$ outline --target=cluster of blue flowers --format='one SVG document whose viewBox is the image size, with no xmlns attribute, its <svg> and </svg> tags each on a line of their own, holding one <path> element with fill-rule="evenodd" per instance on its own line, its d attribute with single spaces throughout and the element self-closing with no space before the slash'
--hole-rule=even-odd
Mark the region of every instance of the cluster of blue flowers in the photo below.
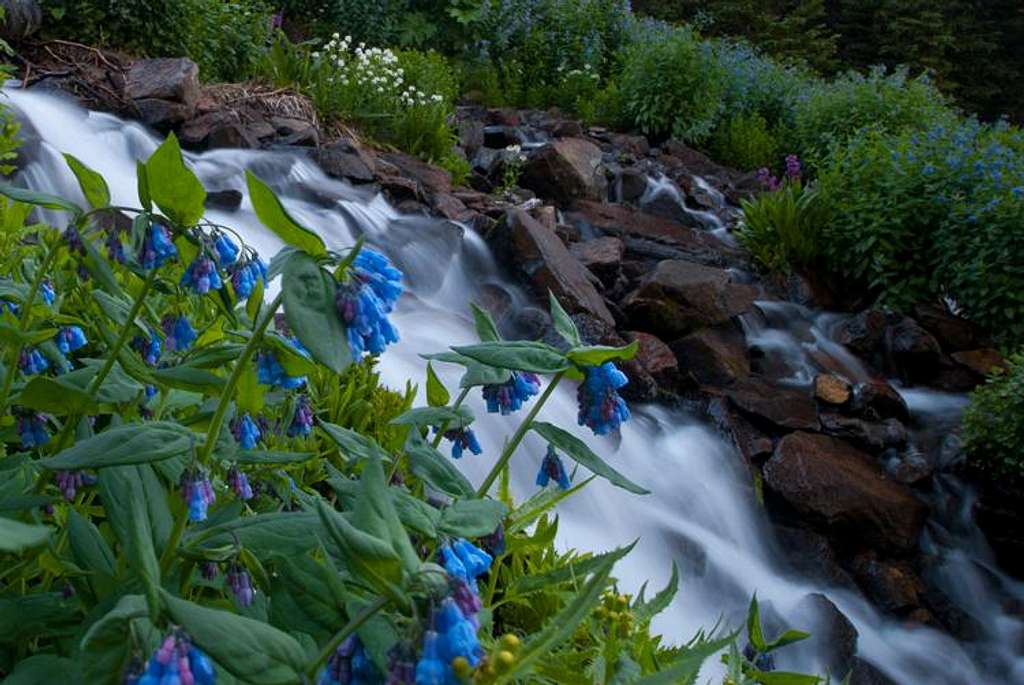
<svg viewBox="0 0 1024 685">
<path fill-rule="evenodd" d="M 451 544 L 443 544 L 439 551 L 439 559 L 450 578 L 463 581 L 476 593 L 477 587 L 477 578 L 487 572 L 493 562 L 491 555 L 464 539 L 460 538 Z"/>
<path fill-rule="evenodd" d="M 127 685 L 216 685 L 216 673 L 212 663 L 205 653 L 193 645 L 182 631 L 176 631 L 168 636 L 149 660 L 143 673 L 129 676 L 126 680 Z"/>
<path fill-rule="evenodd" d="M 257 356 L 257 375 L 259 384 L 280 387 L 287 390 L 302 388 L 307 382 L 306 376 L 289 376 L 272 351 L 266 351 Z M 308 358 L 310 354 L 296 337 L 288 339 L 298 352 Z"/>
<path fill-rule="evenodd" d="M 266 285 L 268 273 L 266 264 L 256 256 L 247 261 L 235 264 L 228 270 L 235 293 L 239 298 L 246 299 L 250 296 L 260 280 Z"/>
<path fill-rule="evenodd" d="M 567 490 L 571 485 L 570 478 L 560 457 L 557 453 L 553 445 L 549 444 L 546 453 L 536 477 L 536 484 L 541 487 L 546 487 L 553 479 L 562 490 Z"/>
<path fill-rule="evenodd" d="M 215 231 L 213 235 L 213 245 L 217 258 L 218 263 L 223 267 L 227 267 L 233 265 L 237 261 L 240 251 L 238 245 L 223 233 L 219 231 Z"/>
<path fill-rule="evenodd" d="M 139 353 L 147 365 L 153 367 L 157 367 L 162 351 L 162 346 L 161 341 L 155 332 L 150 331 L 150 336 L 148 340 L 140 336 L 135 336 L 131 342 L 131 347 Z"/>
<path fill-rule="evenodd" d="M 95 477 L 82 471 L 58 471 L 55 476 L 56 485 L 61 491 L 64 497 L 68 501 L 73 501 L 79 489 L 85 486 L 93 485 L 97 482 Z"/>
<path fill-rule="evenodd" d="M 165 344 L 168 350 L 174 352 L 182 352 L 188 349 L 198 336 L 185 315 L 173 316 L 168 315 L 161 322 L 161 327 L 165 335 Z"/>
<path fill-rule="evenodd" d="M 215 502 L 216 497 L 208 475 L 204 471 L 189 467 L 182 475 L 180 482 L 180 495 L 189 507 L 189 517 L 191 521 L 198 522 L 206 520 L 209 506 Z"/>
<path fill-rule="evenodd" d="M 255 495 L 249 481 L 247 475 L 236 466 L 238 465 L 233 465 L 229 470 L 227 476 L 227 482 L 229 486 L 241 500 L 247 500 L 251 499 Z"/>
<path fill-rule="evenodd" d="M 42 373 L 49 368 L 49 361 L 36 348 L 23 348 L 20 353 L 18 364 L 21 371 L 26 374 L 30 375 Z"/>
<path fill-rule="evenodd" d="M 290 424 L 287 433 L 289 437 L 307 437 L 311 434 L 315 418 L 311 406 L 307 397 L 303 395 L 297 399 L 294 413 Z"/>
<path fill-rule="evenodd" d="M 108 257 L 112 260 L 120 264 L 125 264 L 127 260 L 124 250 L 124 246 L 121 237 L 121 232 L 115 228 L 112 228 L 107 231 L 105 241 L 105 246 L 107 250 Z"/>
<path fill-rule="evenodd" d="M 519 410 L 529 399 L 538 394 L 540 390 L 541 380 L 536 374 L 527 372 L 513 371 L 510 379 L 505 383 L 498 385 L 485 385 L 482 390 L 489 414 L 501 412 L 501 415 L 508 415 Z"/>
<path fill-rule="evenodd" d="M 17 419 L 17 431 L 23 448 L 30 449 L 45 445 L 49 440 L 49 434 L 46 427 L 46 415 L 36 412 L 19 415 Z"/>
<path fill-rule="evenodd" d="M 338 286 L 335 298 L 338 314 L 346 326 L 349 345 L 353 357 L 358 359 L 365 353 L 376 355 L 382 354 L 387 345 L 398 341 L 398 334 L 388 318 L 402 292 L 402 273 L 392 265 L 385 256 L 364 247 L 353 261 L 351 272 L 351 282 Z"/>
<path fill-rule="evenodd" d="M 379 685 L 381 679 L 378 671 L 366 652 L 361 640 L 354 634 L 341 643 L 328 660 L 325 670 L 321 672 L 316 685 Z"/>
<path fill-rule="evenodd" d="M 460 658 L 465 660 L 471 668 L 480 664 L 483 651 L 476 633 L 477 629 L 452 597 L 448 597 L 442 603 L 433 620 L 433 630 L 427 631 L 424 637 L 422 656 L 416 666 L 416 685 L 461 685 L 464 681 L 457 676 L 452 666 L 453 661 Z"/>
<path fill-rule="evenodd" d="M 606 362 L 598 367 L 585 367 L 585 379 L 578 387 L 578 402 L 579 406 L 578 423 L 590 427 L 596 435 L 604 435 L 618 430 L 621 424 L 630 418 L 630 412 L 626 404 L 617 391 L 628 383 L 627 377 L 611 362 Z"/>
<path fill-rule="evenodd" d="M 146 269 L 158 268 L 171 261 L 175 261 L 178 256 L 177 249 L 173 243 L 166 228 L 162 224 L 153 223 L 149 228 L 138 256 L 138 262 Z"/>
<path fill-rule="evenodd" d="M 244 608 L 252 605 L 254 601 L 256 591 L 253 585 L 251 576 L 246 569 L 236 564 L 232 564 L 229 569 L 225 579 L 227 585 L 233 594 L 239 606 Z"/>
<path fill-rule="evenodd" d="M 60 329 L 56 337 L 56 344 L 61 353 L 66 355 L 83 347 L 89 343 L 82 329 L 78 326 L 68 326 Z"/>
<path fill-rule="evenodd" d="M 181 285 L 192 290 L 197 294 L 202 295 L 206 294 L 211 290 L 218 290 L 224 286 L 215 261 L 204 255 L 200 255 L 187 267 L 180 280 Z"/>
<path fill-rule="evenodd" d="M 452 443 L 451 456 L 455 459 L 461 459 L 465 450 L 469 450 L 472 454 L 477 455 L 482 454 L 482 449 L 478 440 L 472 428 L 462 428 L 450 429 L 444 432 L 443 437 Z"/>
<path fill-rule="evenodd" d="M 255 448 L 262 436 L 262 431 L 258 423 L 246 412 L 231 422 L 230 427 L 233 434 L 243 449 L 249 450 Z"/>
</svg>

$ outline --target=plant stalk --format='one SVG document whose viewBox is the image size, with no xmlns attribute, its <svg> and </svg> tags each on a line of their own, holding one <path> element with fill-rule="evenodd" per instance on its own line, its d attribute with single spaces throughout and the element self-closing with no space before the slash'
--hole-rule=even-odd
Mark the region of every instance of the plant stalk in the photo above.
<svg viewBox="0 0 1024 685">
<path fill-rule="evenodd" d="M 450 424 L 450 422 L 445 422 L 439 429 L 433 440 L 432 445 L 434 449 L 438 448 L 444 435 Z M 468 395 L 471 388 L 463 388 L 452 407 L 455 411 L 459 408 Z"/>
<path fill-rule="evenodd" d="M 87 387 L 86 393 L 91 397 L 96 393 L 116 362 L 121 350 L 128 339 L 133 329 L 135 320 L 144 305 L 147 296 L 157 276 L 157 269 L 150 270 L 141 290 L 135 299 L 126 321 L 103 366 Z"/>
<path fill-rule="evenodd" d="M 506 445 L 500 457 L 483 482 L 477 492 L 478 499 L 484 497 L 502 470 L 509 461 L 529 430 L 532 423 L 561 380 L 565 375 L 566 371 L 560 371 L 552 379 L 548 386 L 520 425 L 510 441 Z"/>
<path fill-rule="evenodd" d="M 360 627 L 386 606 L 390 600 L 384 596 L 379 596 L 373 602 L 365 607 L 344 626 L 330 641 L 307 670 L 308 682 L 315 682 L 316 675 L 339 646 Z"/>
</svg>

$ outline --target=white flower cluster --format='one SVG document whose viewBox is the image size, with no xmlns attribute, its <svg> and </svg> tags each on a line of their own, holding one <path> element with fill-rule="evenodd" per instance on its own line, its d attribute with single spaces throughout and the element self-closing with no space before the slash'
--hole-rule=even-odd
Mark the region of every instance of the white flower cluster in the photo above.
<svg viewBox="0 0 1024 685">
<path fill-rule="evenodd" d="M 596 81 L 600 79 L 600 77 L 596 70 L 587 62 L 582 70 L 574 68 L 565 73 L 565 65 L 563 64 L 559 66 L 557 70 L 559 73 L 563 73 L 563 77 L 567 78 L 580 76 L 584 76 Z"/>
<path fill-rule="evenodd" d="M 406 83 L 404 70 L 398 64 L 398 58 L 391 49 L 370 47 L 361 42 L 352 49 L 352 36 L 342 37 L 336 32 L 321 52 L 312 53 L 313 59 L 330 68 L 333 72 L 327 80 L 342 87 L 356 86 L 376 94 L 378 99 L 393 99 L 401 106 L 409 107 L 443 102 L 444 97 L 438 94 L 427 94 L 414 85 Z"/>
</svg>

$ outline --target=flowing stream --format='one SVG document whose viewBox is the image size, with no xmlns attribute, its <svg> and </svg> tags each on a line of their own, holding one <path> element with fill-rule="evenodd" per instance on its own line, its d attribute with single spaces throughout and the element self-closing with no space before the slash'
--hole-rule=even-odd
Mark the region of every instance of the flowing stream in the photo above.
<svg viewBox="0 0 1024 685">
<path fill-rule="evenodd" d="M 969 517 L 969 496 L 957 482 L 939 477 L 936 496 L 956 505 L 930 522 L 925 542 L 934 553 L 934 571 L 959 607 L 980 621 L 985 632 L 969 647 L 934 629 L 903 625 L 882 615 L 858 595 L 797 578 L 787 571 L 763 512 L 759 511 L 741 461 L 729 446 L 692 416 L 658 407 L 634 407 L 634 417 L 616 438 L 594 438 L 577 427 L 575 388 L 557 391 L 542 413 L 545 419 L 575 431 L 612 465 L 652 491 L 641 498 L 597 480 L 558 508 L 560 547 L 602 551 L 640 540 L 633 552 L 615 567 L 623 590 L 635 593 L 646 580 L 652 593 L 667 583 L 674 560 L 683 576 L 678 597 L 653 626 L 671 642 L 683 643 L 702 627 L 741 625 L 749 598 L 754 592 L 790 625 L 813 630 L 818 619 L 796 609 L 809 592 L 824 592 L 852 620 L 859 633 L 859 655 L 901 685 L 1024 682 L 1024 661 L 1016 654 L 1024 634 L 1021 623 L 1001 611 L 1007 595 L 1024 598 L 1020 585 L 995 570 L 988 547 Z M 218 150 L 188 157 L 209 190 L 245 190 L 244 169 L 249 169 L 272 184 L 292 214 L 319 233 L 331 247 L 346 247 L 361 234 L 389 255 L 405 272 L 410 293 L 402 298 L 394 319 L 403 340 L 384 354 L 381 367 L 387 383 L 400 389 L 409 377 L 423 384 L 425 363 L 417 355 L 475 341 L 468 304 L 485 288 L 502 290 L 513 307 L 530 306 L 529 300 L 503 279 L 484 242 L 472 231 L 448 222 L 401 216 L 382 198 L 325 176 L 302 152 Z M 18 181 L 32 188 L 79 198 L 78 186 L 59 153 L 71 153 L 106 177 L 115 204 L 136 205 L 135 163 L 155 150 L 159 140 L 142 127 L 105 114 L 91 113 L 51 95 L 9 88 L 3 92 L 26 124 L 25 164 Z M 857 361 L 826 339 L 817 314 L 804 311 L 814 335 L 801 341 L 772 322 L 771 311 L 759 322 L 747 322 L 752 342 L 771 343 L 794 369 L 793 382 L 806 382 L 815 362 L 810 352 L 824 347 L 848 364 Z M 478 392 L 470 396 L 484 455 L 464 457 L 459 464 L 469 478 L 479 483 L 521 415 L 507 418 L 486 414 Z M 236 228 L 266 259 L 275 253 L 281 242 L 258 223 L 245 196 L 239 211 L 208 211 L 210 219 Z M 532 434 L 512 463 L 513 491 L 520 500 L 535 491 L 534 478 L 545 447 Z M 947 421 L 958 412 L 963 400 L 925 392 L 906 393 L 919 425 Z M 793 649 L 793 656 L 780 655 L 780 666 L 810 670 L 822 668 L 821 655 Z M 701 680 L 706 682 L 721 672 L 717 663 L 708 662 Z M 451 388 L 458 379 L 457 369 L 439 369 Z M 794 314 L 779 315 L 789 323 Z"/>
</svg>

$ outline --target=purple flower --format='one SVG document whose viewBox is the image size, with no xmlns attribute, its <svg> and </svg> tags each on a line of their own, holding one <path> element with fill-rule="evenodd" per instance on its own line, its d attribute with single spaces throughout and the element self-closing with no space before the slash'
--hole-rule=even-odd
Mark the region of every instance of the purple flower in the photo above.
<svg viewBox="0 0 1024 685">
<path fill-rule="evenodd" d="M 217 261 L 221 266 L 226 267 L 233 265 L 237 260 L 240 252 L 239 247 L 227 236 L 222 233 L 216 232 L 214 240 L 214 248 L 217 255 Z"/>
<path fill-rule="evenodd" d="M 77 228 L 73 225 L 69 225 L 65 230 L 63 236 L 70 252 L 84 256 L 86 252 L 85 246 L 81 235 Z"/>
<path fill-rule="evenodd" d="M 224 285 L 213 259 L 201 254 L 186 269 L 180 280 L 180 284 L 184 287 L 192 289 L 196 293 L 202 295 L 208 293 L 211 289 L 218 290 Z"/>
<path fill-rule="evenodd" d="M 391 265 L 386 257 L 368 248 L 363 248 L 353 262 L 350 282 L 337 287 L 335 302 L 339 316 L 346 325 L 348 341 L 353 357 L 357 359 L 367 352 L 373 355 L 381 355 L 387 345 L 398 341 L 398 334 L 387 316 L 392 310 L 402 292 L 402 273 Z"/>
<path fill-rule="evenodd" d="M 233 465 L 227 475 L 227 481 L 229 486 L 241 500 L 248 500 L 252 498 L 254 494 L 247 477 L 245 473 L 238 469 L 237 465 Z"/>
<path fill-rule="evenodd" d="M 505 416 L 521 409 L 525 402 L 539 393 L 541 382 L 539 377 L 535 373 L 513 371 L 510 379 L 501 385 L 485 385 L 482 390 L 487 406 L 488 413 L 500 413 Z"/>
<path fill-rule="evenodd" d="M 777 178 L 766 168 L 760 168 L 756 175 L 758 181 L 765 190 L 772 192 L 779 190 L 781 188 L 781 184 Z"/>
<path fill-rule="evenodd" d="M 253 586 L 251 576 L 247 570 L 241 567 L 236 564 L 232 564 L 226 575 L 226 583 L 234 595 L 240 607 L 246 607 L 251 606 L 255 598 L 256 591 Z"/>
<path fill-rule="evenodd" d="M 209 581 L 213 580 L 217 577 L 219 570 L 217 563 L 210 561 L 204 561 L 200 567 L 200 572 L 203 578 Z"/>
<path fill-rule="evenodd" d="M 19 367 L 23 373 L 30 375 L 42 373 L 49 368 L 49 362 L 36 348 L 23 348 L 20 353 L 19 358 Z"/>
<path fill-rule="evenodd" d="M 258 281 L 262 280 L 265 286 L 267 278 L 267 265 L 257 257 L 243 263 L 237 262 L 227 270 L 236 294 L 239 298 L 246 299 L 251 295 Z"/>
<path fill-rule="evenodd" d="M 787 178 L 791 180 L 799 180 L 802 173 L 801 163 L 798 156 L 794 154 L 790 154 L 785 157 L 786 170 L 785 173 Z"/>
<path fill-rule="evenodd" d="M 67 501 L 73 501 L 77 493 L 78 489 L 88 485 L 92 485 L 96 483 L 96 478 L 82 471 L 58 471 L 55 476 L 55 480 L 58 487 Z"/>
<path fill-rule="evenodd" d="M 144 269 L 158 268 L 170 261 L 175 261 L 178 256 L 177 249 L 171 240 L 166 228 L 160 224 L 155 223 L 150 226 L 139 252 L 138 261 Z"/>
<path fill-rule="evenodd" d="M 255 448 L 262 436 L 262 431 L 256 422 L 247 413 L 231 421 L 231 431 L 243 449 L 249 450 Z"/>
<path fill-rule="evenodd" d="M 579 404 L 578 423 L 590 427 L 596 435 L 604 435 L 618 430 L 623 422 L 629 419 L 631 415 L 627 406 L 617 391 L 628 383 L 627 377 L 611 362 L 606 362 L 599 367 L 589 366 L 584 368 L 585 378 L 578 388 L 578 400 Z"/>
<path fill-rule="evenodd" d="M 455 459 L 461 459 L 467 448 L 472 454 L 477 455 L 482 454 L 482 449 L 474 432 L 469 428 L 457 428 L 448 430 L 443 433 L 444 438 L 452 442 L 451 456 Z"/>
<path fill-rule="evenodd" d="M 120 236 L 120 232 L 116 230 L 109 230 L 106 235 L 105 243 L 107 250 L 108 256 L 111 260 L 121 264 L 127 263 L 126 256 L 124 252 L 124 247 Z"/>
<path fill-rule="evenodd" d="M 57 346 L 61 353 L 66 355 L 83 347 L 88 343 L 83 331 L 79 326 L 69 326 L 60 329 L 56 337 Z"/>
<path fill-rule="evenodd" d="M 499 523 L 494 532 L 489 535 L 482 538 L 482 542 L 493 558 L 504 554 L 506 550 L 505 533 L 503 524 Z"/>
<path fill-rule="evenodd" d="M 155 332 L 151 331 L 150 336 L 148 340 L 140 336 L 135 336 L 131 343 L 131 347 L 139 353 L 142 357 L 146 364 L 152 367 L 156 367 L 162 352 L 162 348 L 160 339 Z"/>
<path fill-rule="evenodd" d="M 40 293 L 45 303 L 52 306 L 55 302 L 56 294 L 52 282 L 48 279 L 43 281 L 40 287 Z"/>
<path fill-rule="evenodd" d="M 19 415 L 17 419 L 17 431 L 23 448 L 30 449 L 44 445 L 48 442 L 49 436 L 46 426 L 47 415 L 36 412 Z"/>
<path fill-rule="evenodd" d="M 194 523 L 206 520 L 209 506 L 213 504 L 216 498 L 212 485 L 207 474 L 201 470 L 190 468 L 183 473 L 180 482 L 180 494 L 189 507 L 189 517 Z"/>
<path fill-rule="evenodd" d="M 536 484 L 541 487 L 546 487 L 552 480 L 556 482 L 562 490 L 567 490 L 571 485 L 570 479 L 563 463 L 553 446 L 549 444 L 547 451 L 537 475 L 536 480 Z"/>
<path fill-rule="evenodd" d="M 322 671 L 317 681 L 317 685 L 374 685 L 380 682 L 380 674 L 376 667 L 371 660 L 358 636 L 352 635 L 341 644 L 330 657 L 324 671 Z"/>
<path fill-rule="evenodd" d="M 198 336 L 185 315 L 175 316 L 168 315 L 164 317 L 161 323 L 161 327 L 165 335 L 165 343 L 168 350 L 174 352 L 179 352 L 187 350 L 190 345 L 196 340 Z"/>
<path fill-rule="evenodd" d="M 311 434 L 314 423 L 314 416 L 308 398 L 303 395 L 298 398 L 292 420 L 287 431 L 288 437 L 306 437 Z"/>
<path fill-rule="evenodd" d="M 141 672 L 129 673 L 124 681 L 129 685 L 216 685 L 216 675 L 212 662 L 200 649 L 192 645 L 183 631 L 177 630 L 166 637 L 162 644 L 153 654 Z"/>
<path fill-rule="evenodd" d="M 445 657 L 440 635 L 434 631 L 427 631 L 424 636 L 421 658 L 416 666 L 415 675 L 415 685 L 447 685 L 455 678 Z"/>
<path fill-rule="evenodd" d="M 391 649 L 388 655 L 388 669 L 386 685 L 414 685 L 416 677 L 416 653 L 415 646 L 407 642 L 399 642 Z"/>
</svg>

